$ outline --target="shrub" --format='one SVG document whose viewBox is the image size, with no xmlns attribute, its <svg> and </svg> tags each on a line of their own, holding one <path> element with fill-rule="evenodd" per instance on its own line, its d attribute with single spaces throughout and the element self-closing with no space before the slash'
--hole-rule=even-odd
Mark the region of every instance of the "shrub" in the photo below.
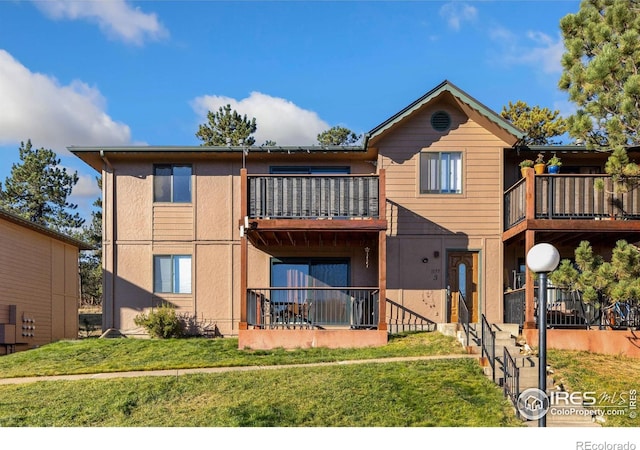
<svg viewBox="0 0 640 450">
<path fill-rule="evenodd" d="M 175 338 L 183 336 L 184 330 L 184 326 L 182 321 L 178 316 L 174 308 L 167 304 L 164 304 L 147 314 L 141 313 L 134 318 L 134 323 L 145 328 L 152 337 L 161 338 Z"/>
</svg>

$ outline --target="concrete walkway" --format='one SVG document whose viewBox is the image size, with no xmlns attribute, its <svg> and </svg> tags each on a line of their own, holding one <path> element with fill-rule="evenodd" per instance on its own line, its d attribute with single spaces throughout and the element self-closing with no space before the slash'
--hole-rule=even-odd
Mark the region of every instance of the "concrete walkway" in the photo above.
<svg viewBox="0 0 640 450">
<path fill-rule="evenodd" d="M 470 358 L 477 359 L 477 355 L 469 354 L 458 354 L 456 355 L 443 355 L 408 357 L 397 357 L 329 362 L 301 364 L 257 366 L 247 366 L 204 368 L 137 371 L 84 374 L 28 377 L 6 378 L 0 378 L 0 385 L 10 385 L 30 383 L 46 381 L 67 381 L 124 378 L 158 376 L 176 376 L 192 374 L 208 374 L 241 371 L 272 370 L 278 370 L 301 367 L 317 367 L 341 365 L 404 362 L 443 359 L 455 359 Z"/>
</svg>

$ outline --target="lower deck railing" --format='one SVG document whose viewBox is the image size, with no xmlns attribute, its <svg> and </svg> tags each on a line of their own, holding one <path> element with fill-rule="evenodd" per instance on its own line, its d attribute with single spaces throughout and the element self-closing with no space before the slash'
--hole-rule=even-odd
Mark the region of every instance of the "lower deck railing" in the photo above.
<svg viewBox="0 0 640 450">
<path fill-rule="evenodd" d="M 640 329 L 640 305 L 633 302 L 618 302 L 608 305 L 598 302 L 589 303 L 582 300 L 579 292 L 569 291 L 555 287 L 548 287 L 547 292 L 547 307 L 546 320 L 548 328 L 605 329 Z M 504 293 L 504 323 L 517 323 L 522 327 L 525 320 L 525 288 Z M 538 287 L 534 287 L 534 322 L 538 322 Z"/>
<path fill-rule="evenodd" d="M 347 287 L 270 287 L 266 288 L 252 288 L 247 290 L 247 322 L 250 327 L 262 329 L 276 329 L 342 327 L 357 329 L 377 328 L 378 322 L 379 289 L 370 287 L 361 288 Z"/>
</svg>

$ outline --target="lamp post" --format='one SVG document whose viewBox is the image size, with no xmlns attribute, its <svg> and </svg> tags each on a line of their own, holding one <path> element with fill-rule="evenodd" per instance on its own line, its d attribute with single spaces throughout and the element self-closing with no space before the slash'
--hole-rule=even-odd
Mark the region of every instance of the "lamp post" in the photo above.
<svg viewBox="0 0 640 450">
<path fill-rule="evenodd" d="M 553 245 L 546 243 L 542 243 L 533 246 L 528 252 L 526 260 L 528 268 L 539 276 L 538 288 L 539 292 L 538 299 L 538 324 L 539 344 L 538 348 L 539 364 L 538 389 L 546 394 L 546 370 L 547 366 L 546 359 L 546 337 L 547 283 L 547 274 L 555 269 L 558 265 L 560 261 L 560 256 L 558 251 Z M 546 427 L 546 414 L 538 419 L 538 427 Z"/>
</svg>

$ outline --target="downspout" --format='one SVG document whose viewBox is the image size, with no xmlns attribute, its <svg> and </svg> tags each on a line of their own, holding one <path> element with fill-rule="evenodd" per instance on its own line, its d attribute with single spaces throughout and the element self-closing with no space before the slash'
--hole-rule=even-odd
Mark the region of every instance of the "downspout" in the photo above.
<svg viewBox="0 0 640 450">
<path fill-rule="evenodd" d="M 106 252 L 104 240 L 105 236 L 105 228 L 104 226 L 105 210 L 104 206 L 108 204 L 107 186 L 106 186 L 104 173 L 111 173 L 110 186 L 111 212 L 111 244 L 112 248 L 110 265 L 112 272 L 110 278 L 110 306 L 111 310 L 108 318 L 103 317 L 103 332 L 110 328 L 113 328 L 115 323 L 115 276 L 117 263 L 116 252 L 117 252 L 116 241 L 115 200 L 115 181 L 114 168 L 106 156 L 104 150 L 100 150 L 100 157 L 104 163 L 103 170 L 102 196 L 103 210 L 103 230 L 102 235 L 103 241 L 102 245 L 103 249 L 103 301 L 105 300 L 106 282 L 104 275 L 106 266 Z M 106 322 L 109 318 L 109 323 Z"/>
</svg>

